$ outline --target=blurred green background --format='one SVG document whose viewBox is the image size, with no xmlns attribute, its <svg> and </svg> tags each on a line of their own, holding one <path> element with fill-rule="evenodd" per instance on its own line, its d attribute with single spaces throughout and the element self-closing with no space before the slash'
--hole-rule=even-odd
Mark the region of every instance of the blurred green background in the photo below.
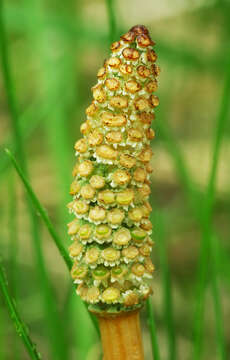
<svg viewBox="0 0 230 360">
<path fill-rule="evenodd" d="M 96 73 L 109 53 L 109 44 L 132 26 L 138 24 L 146 24 L 155 42 L 161 69 L 158 93 L 161 102 L 153 125 L 157 135 L 153 143 L 152 203 L 155 247 L 153 253 L 156 270 L 153 281 L 154 294 L 152 300 L 160 359 L 165 360 L 225 360 L 230 359 L 230 303 L 229 299 L 230 283 L 230 124 L 229 120 L 230 84 L 230 2 L 226 0 L 179 0 L 175 1 L 121 0 L 67 0 L 6 0 L 0 9 L 8 47 L 8 66 L 12 79 L 7 92 L 5 88 L 6 73 L 3 65 L 0 75 L 0 226 L 1 230 L 0 251 L 6 270 L 10 291 L 37 347 L 43 359 L 96 360 L 101 356 L 100 342 L 83 305 L 71 289 L 71 280 L 64 263 L 43 223 L 26 199 L 24 188 L 3 149 L 7 146 L 13 152 L 27 175 L 37 196 L 46 209 L 66 249 L 70 242 L 66 234 L 66 224 L 70 219 L 66 207 L 70 198 L 68 194 L 74 160 L 73 144 L 80 137 L 79 126 L 85 119 L 85 109 L 91 101 L 91 88 L 96 82 Z M 16 360 L 29 358 L 13 326 L 0 292 L 0 360 Z M 147 360 L 151 359 L 151 344 L 146 309 L 142 310 L 144 344 Z M 12 88 L 17 109 L 10 110 L 7 99 Z M 4 59 L 4 47 L 0 54 Z M 1 32 L 1 42 L 5 35 Z"/>
</svg>

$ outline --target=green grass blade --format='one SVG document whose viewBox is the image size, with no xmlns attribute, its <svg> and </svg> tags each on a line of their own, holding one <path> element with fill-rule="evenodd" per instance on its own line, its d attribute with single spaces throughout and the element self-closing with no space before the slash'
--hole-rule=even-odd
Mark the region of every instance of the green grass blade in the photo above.
<svg viewBox="0 0 230 360">
<path fill-rule="evenodd" d="M 46 134 L 46 139 L 48 150 L 48 155 L 51 159 L 54 171 L 53 175 L 57 180 L 59 200 L 58 201 L 59 205 L 56 212 L 57 223 L 61 228 L 65 228 L 70 216 L 65 205 L 70 201 L 69 188 L 71 181 L 71 173 L 73 153 L 73 148 L 72 139 L 69 128 L 71 123 L 69 116 L 74 107 L 78 113 L 81 107 L 79 89 L 81 85 L 80 81 L 81 57 L 79 56 L 76 64 L 75 56 L 80 53 L 79 42 L 79 36 L 76 36 L 73 42 L 67 31 L 63 37 L 63 27 L 57 27 L 55 35 L 56 39 L 55 44 L 56 51 L 51 51 L 52 46 L 46 34 L 53 31 L 53 24 L 43 21 L 46 14 L 43 8 L 42 1 L 26 1 L 30 7 L 30 14 L 34 14 L 37 19 L 36 24 L 27 35 L 29 45 L 33 54 L 36 53 L 39 57 L 41 66 L 40 67 L 39 87 L 43 96 L 41 107 L 50 106 L 46 116 L 50 121 L 45 121 L 43 126 Z M 84 360 L 87 356 L 88 351 L 93 345 L 95 334 L 94 330 L 90 323 L 90 318 L 84 308 L 80 298 L 73 294 L 72 286 L 67 293 L 67 298 L 64 303 L 62 314 L 63 324 L 69 323 L 68 329 L 73 335 L 75 351 L 79 360 Z M 75 21 L 78 28 L 82 20 L 80 19 L 81 7 L 72 0 L 63 9 L 62 5 L 62 1 L 56 1 L 57 5 L 61 4 L 62 12 L 61 17 L 65 16 L 71 21 Z M 66 231 L 62 236 L 62 241 L 68 243 L 70 240 Z M 36 28 L 39 23 L 40 31 Z M 80 120 L 78 128 L 80 129 Z"/>
<path fill-rule="evenodd" d="M 9 106 L 11 113 L 13 128 L 13 132 L 17 141 L 17 150 L 20 155 L 20 162 L 26 174 L 26 167 L 25 167 L 23 150 L 18 123 L 18 119 L 15 99 L 14 94 L 12 91 L 13 87 L 8 64 L 7 52 L 5 36 L 3 19 L 1 17 L 0 26 L 0 30 L 2 29 L 0 38 L 1 42 L 2 58 L 3 66 L 5 77 L 5 82 L 6 90 L 8 97 Z M 19 174 L 23 176 L 21 178 L 28 192 L 30 198 L 33 204 L 38 208 L 41 215 L 62 256 L 65 262 L 70 270 L 72 263 L 67 253 L 55 231 L 44 208 L 40 204 L 33 192 L 29 191 L 32 189 L 27 181 L 25 181 L 26 177 L 23 172 L 20 168 L 15 160 L 16 170 L 18 166 Z M 90 314 L 91 317 L 95 325 L 97 325 L 95 318 Z M 96 328 L 99 334 L 98 325 Z"/>
<path fill-rule="evenodd" d="M 12 153 L 7 149 L 6 152 L 10 159 L 14 167 L 22 181 L 28 193 L 29 198 L 30 198 L 32 203 L 44 222 L 59 251 L 62 257 L 65 262 L 68 269 L 69 270 L 70 270 L 72 266 L 72 262 L 67 252 L 63 246 L 59 237 L 54 228 L 46 211 L 40 203 L 33 190 L 22 171 Z M 89 314 L 92 320 L 98 335 L 100 334 L 97 321 L 95 317 L 90 313 Z"/>
<path fill-rule="evenodd" d="M 164 141 L 169 153 L 172 157 L 178 175 L 183 187 L 185 194 L 189 201 L 193 214 L 202 230 L 204 225 L 202 215 L 200 208 L 201 199 L 201 195 L 198 190 L 195 186 L 189 173 L 182 154 L 180 149 L 173 135 L 169 125 L 166 120 L 165 115 L 158 124 L 161 139 Z M 204 300 L 206 284 L 205 279 L 200 290 L 200 295 L 202 298 L 200 305 L 196 304 L 197 317 L 201 320 L 204 309 Z M 218 311 L 222 311 L 221 310 L 220 304 L 215 305 L 216 300 L 213 292 L 212 292 L 214 304 L 215 315 L 216 320 L 218 320 Z M 217 335 L 217 342 L 222 344 L 223 348 L 224 341 L 223 332 L 219 331 Z M 206 271 L 208 259 L 207 252 L 204 248 L 202 257 L 203 256 L 205 260 L 204 264 L 204 268 L 202 271 Z M 201 345 L 199 342 L 201 339 L 200 335 L 197 335 L 197 346 L 200 347 Z M 218 269 L 214 268 L 212 270 L 213 276 L 216 276 L 215 273 Z M 199 327 L 202 327 L 202 322 L 203 321 L 199 322 Z M 212 228 L 212 235 L 216 234 Z M 224 101 L 226 107 L 226 98 Z"/>
<path fill-rule="evenodd" d="M 28 175 L 26 159 L 24 152 L 24 148 L 20 129 L 16 98 L 14 90 L 14 84 L 11 75 L 8 56 L 6 35 L 4 25 L 2 8 L 1 6 L 0 27 L 1 36 L 0 34 L 1 50 L 2 50 L 1 55 L 4 81 L 10 114 L 12 130 L 15 146 L 21 166 L 22 172 Z M 44 306 L 46 314 L 46 318 L 48 322 L 48 328 L 50 335 L 53 354 L 56 359 L 60 359 L 66 357 L 66 347 L 63 341 L 64 338 L 61 333 L 63 329 L 58 322 L 58 312 L 53 316 L 55 307 L 55 303 L 51 294 L 45 286 L 46 283 L 45 278 L 45 273 L 42 259 L 36 251 L 35 256 L 37 259 L 37 271 L 40 277 L 40 281 L 43 291 L 42 290 L 43 300 L 45 297 Z M 38 220 L 31 205 L 29 198 L 27 198 L 27 205 L 30 218 L 31 230 L 32 237 L 36 248 L 40 242 L 40 236 L 38 226 Z M 48 297 L 47 293 L 51 296 Z M 50 299 L 50 302 L 46 301 Z"/>
<path fill-rule="evenodd" d="M 211 254 L 212 270 L 213 270 L 211 274 L 211 288 L 213 296 L 215 318 L 216 328 L 217 348 L 219 357 L 220 360 L 227 360 L 226 345 L 224 334 L 223 323 L 223 317 L 221 305 L 221 301 L 220 297 L 218 279 L 217 275 L 218 273 L 217 264 L 218 260 L 217 259 L 218 255 L 217 238 L 214 236 L 212 236 L 211 241 Z"/>
<path fill-rule="evenodd" d="M 155 217 L 154 222 L 156 228 L 157 246 L 160 262 L 160 267 L 162 275 L 163 283 L 162 281 L 163 293 L 163 311 L 164 321 L 166 325 L 167 330 L 168 342 L 168 359 L 173 360 L 177 359 L 176 352 L 176 348 L 175 329 L 173 315 L 173 306 L 171 284 L 170 270 L 169 268 L 167 256 L 167 249 L 164 223 L 163 216 L 158 212 Z"/>
<path fill-rule="evenodd" d="M 17 204 L 15 184 L 14 178 L 14 174 L 10 173 L 8 177 L 8 185 L 9 183 L 8 189 L 9 207 L 9 211 L 8 215 L 9 217 L 8 221 L 9 237 L 9 248 L 10 254 L 9 252 L 10 272 L 9 276 L 10 278 L 10 283 L 11 293 L 17 301 L 18 282 L 17 275 L 17 265 L 18 243 L 18 237 L 17 214 Z"/>
<path fill-rule="evenodd" d="M 55 176 L 58 181 L 58 190 L 60 198 L 57 212 L 58 222 L 62 227 L 66 228 L 66 225 L 69 220 L 69 215 L 66 206 L 70 200 L 69 191 L 69 187 L 71 182 L 72 152 L 72 145 L 68 128 L 69 124 L 68 114 L 72 104 L 69 102 L 75 103 L 77 108 L 78 97 L 74 88 L 73 76 L 76 72 L 74 60 L 76 52 L 76 48 L 72 46 L 71 48 L 67 46 L 68 38 L 63 43 L 61 29 L 58 30 L 56 46 L 60 49 L 59 57 L 50 52 L 50 45 L 49 41 L 45 36 L 42 40 L 38 37 L 38 45 L 42 66 L 41 87 L 46 95 L 44 99 L 44 106 L 47 101 L 50 106 L 50 111 L 48 114 L 49 121 L 44 123 L 49 152 L 54 166 Z M 67 317 L 69 320 L 69 328 L 78 326 L 81 330 L 76 335 L 74 334 L 76 352 L 79 360 L 86 358 L 88 350 L 92 347 L 93 341 L 92 331 L 87 328 L 89 324 L 89 318 L 87 322 L 84 311 L 84 316 L 80 313 L 82 305 L 80 300 L 74 293 L 74 301 L 66 301 L 65 312 L 63 315 L 63 322 L 65 323 Z M 66 89 L 61 102 L 59 99 L 62 89 Z M 62 237 L 67 244 L 67 231 Z M 50 25 L 43 29 L 44 33 L 50 30 Z M 67 296 L 72 296 L 68 291 Z M 69 54 L 67 58 L 66 53 Z M 94 317 L 91 318 L 95 321 Z M 77 324 L 75 323 L 77 318 Z"/>
<path fill-rule="evenodd" d="M 5 319 L 5 315 L 4 310 L 2 306 L 0 306 L 0 360 L 4 360 L 6 359 L 5 352 L 4 343 L 6 342 L 5 333 L 5 325 L 6 327 Z"/>
<path fill-rule="evenodd" d="M 76 295 L 75 291 L 71 291 L 71 296 L 68 300 L 70 303 L 69 311 L 67 313 L 65 317 L 67 323 L 71 321 L 73 322 L 73 339 L 75 340 L 76 358 L 79 360 L 84 360 L 88 358 L 88 355 L 93 346 L 98 340 L 98 336 L 96 339 L 94 329 L 91 325 L 91 321 L 88 315 L 86 308 L 80 298 Z M 77 311 L 73 311 L 76 309 L 77 307 Z M 95 320 L 95 318 L 92 319 Z"/>
<path fill-rule="evenodd" d="M 37 352 L 35 344 L 33 342 L 30 337 L 26 326 L 22 320 L 16 308 L 14 301 L 10 295 L 4 270 L 2 263 L 0 258 L 0 285 L 2 294 L 4 299 L 11 318 L 14 324 L 16 331 L 24 344 L 30 358 L 34 360 L 40 360 L 41 358 L 40 354 Z"/>
<path fill-rule="evenodd" d="M 153 306 L 149 297 L 146 302 L 147 316 L 150 334 L 152 351 L 153 359 L 156 360 L 160 360 L 160 355 L 157 337 L 156 333 L 156 329 L 154 317 Z"/>
<path fill-rule="evenodd" d="M 18 207 L 16 195 L 16 189 L 14 175 L 10 171 L 8 178 L 8 185 L 9 183 L 8 189 L 9 207 L 8 218 L 9 240 L 9 255 L 10 271 L 9 275 L 10 283 L 10 290 L 12 295 L 16 302 L 18 301 L 19 285 L 18 277 L 19 269 L 17 265 L 18 252 L 19 248 L 18 239 L 18 228 L 17 215 Z M 13 355 L 16 360 L 20 359 L 20 350 L 18 346 L 18 339 L 12 338 L 12 345 L 11 350 Z"/>
<path fill-rule="evenodd" d="M 22 144 L 20 140 L 21 139 L 20 135 L 20 131 L 18 121 L 18 113 L 15 98 L 13 82 L 11 77 L 11 73 L 9 67 L 9 63 L 7 47 L 7 40 L 5 30 L 3 15 L 3 2 L 4 1 L 0 0 L 0 54 L 2 66 L 3 76 L 6 92 L 6 96 L 11 117 L 11 121 L 13 129 L 13 133 L 16 149 L 22 168 L 25 169 L 24 158 L 24 152 Z"/>
<path fill-rule="evenodd" d="M 56 41 L 55 45 L 59 52 L 52 52 L 50 42 L 46 34 L 53 31 L 53 24 L 43 21 L 45 14 L 41 1 L 26 1 L 27 5 L 29 9 L 29 13 L 36 18 L 35 24 L 27 34 L 27 40 L 33 54 L 37 53 L 39 57 L 41 66 L 40 69 L 41 73 L 39 86 L 43 95 L 41 103 L 41 109 L 48 107 L 47 116 L 50 120 L 44 122 L 44 127 L 46 134 L 48 148 L 58 183 L 59 205 L 57 210 L 58 223 L 62 229 L 69 220 L 69 216 L 66 206 L 70 199 L 69 192 L 69 186 L 71 181 L 72 153 L 72 141 L 70 141 L 69 126 L 69 114 L 73 106 L 79 111 L 80 107 L 79 100 L 79 95 L 76 90 L 76 82 L 72 76 L 77 74 L 77 80 L 79 77 L 78 69 L 80 65 L 80 57 L 78 60 L 76 70 L 75 55 L 79 51 L 78 44 L 78 37 L 75 38 L 73 43 L 67 32 L 63 38 L 63 27 L 56 28 Z M 83 305 L 79 297 L 75 294 L 72 300 L 72 288 L 67 294 L 68 298 L 65 302 L 62 314 L 64 324 L 68 323 L 69 332 L 76 326 L 82 330 L 74 336 L 76 352 L 79 359 L 85 359 L 87 351 L 92 345 L 95 335 L 94 331 L 90 327 L 90 319 L 87 312 L 82 310 Z M 78 8 L 77 17 L 74 11 L 76 4 L 71 0 L 64 10 L 61 4 L 63 12 L 60 17 L 64 16 L 70 20 L 74 18 L 77 28 L 81 22 L 80 15 L 80 8 Z M 62 241 L 67 239 L 67 231 L 62 237 Z M 95 317 L 91 318 L 95 323 Z"/>
<path fill-rule="evenodd" d="M 173 134 L 169 124 L 166 119 L 167 115 L 165 111 L 161 109 L 160 114 L 160 118 L 158 122 L 157 126 L 159 130 L 159 138 L 163 141 L 166 148 L 169 154 L 172 158 L 176 170 L 177 176 L 182 184 L 183 185 L 183 189 L 187 198 L 188 198 L 189 204 L 197 220 L 200 222 L 200 207 L 197 206 L 200 196 L 193 182 L 190 174 L 186 165 L 184 157 L 180 148 Z M 168 104 L 167 100 L 164 105 L 167 110 Z"/>
<path fill-rule="evenodd" d="M 33 205 L 40 215 L 46 226 L 58 249 L 68 268 L 70 270 L 72 266 L 72 262 L 66 250 L 62 244 L 61 240 L 55 230 L 46 211 L 39 201 L 34 192 L 27 179 L 12 153 L 7 149 L 5 150 L 11 161 L 14 167 L 23 183 L 27 191 Z"/>
<path fill-rule="evenodd" d="M 38 101 L 27 108 L 22 114 L 18 114 L 18 120 L 20 131 L 20 136 L 22 141 L 25 142 L 35 130 L 40 122 L 47 116 L 48 108 L 41 109 L 41 105 L 39 101 Z M 0 181 L 2 178 L 6 171 L 9 167 L 10 163 L 9 159 L 2 150 L 0 153 Z M 14 143 L 14 138 L 10 135 L 1 146 L 2 149 L 9 148 L 12 152 L 16 152 L 16 147 Z"/>
<path fill-rule="evenodd" d="M 63 328 L 59 322 L 59 315 L 56 309 L 56 303 L 52 294 L 47 284 L 48 282 L 41 251 L 39 252 L 35 251 L 35 257 L 37 260 L 37 272 L 39 276 L 42 291 L 41 292 L 44 302 L 44 310 L 46 315 L 46 319 L 48 323 L 47 332 L 48 330 L 51 341 L 53 355 L 55 359 L 59 359 L 66 358 L 66 350 L 67 348 L 63 340 L 64 336 Z M 4 22 L 1 16 L 1 26 L 2 32 L 1 37 L 2 51 L 1 55 L 6 93 L 11 117 L 11 124 L 14 141 L 22 171 L 28 175 L 26 159 L 24 152 L 24 148 L 19 123 L 19 119 L 16 102 L 16 97 L 13 88 L 13 81 L 11 77 L 7 48 L 6 37 L 4 30 Z M 40 235 L 38 227 L 38 220 L 32 207 L 29 198 L 27 198 L 27 204 L 30 221 L 32 238 L 35 249 L 37 250 L 40 245 Z"/>
<path fill-rule="evenodd" d="M 230 84 L 230 62 L 227 68 L 224 87 L 220 102 L 220 109 L 217 118 L 217 123 L 215 131 L 215 136 L 213 146 L 213 152 L 211 169 L 205 198 L 203 220 L 202 218 L 203 225 L 201 249 L 198 274 L 198 282 L 196 302 L 194 322 L 194 345 L 193 360 L 199 360 L 202 352 L 203 339 L 202 332 L 203 327 L 204 295 L 208 271 L 208 266 L 210 255 L 210 244 L 212 233 L 212 217 L 214 205 L 215 192 L 215 188 L 221 144 L 223 139 L 225 126 L 227 122 L 229 110 Z"/>
<path fill-rule="evenodd" d="M 106 0 L 107 12 L 108 16 L 109 28 L 109 45 L 116 40 L 117 33 L 116 24 L 115 14 L 114 5 L 115 0 Z"/>
<path fill-rule="evenodd" d="M 215 255 L 216 265 L 218 272 L 218 274 L 225 284 L 230 288 L 230 265 L 228 253 L 227 253 L 225 248 L 221 243 L 220 245 L 220 240 L 223 240 L 219 238 L 217 238 L 214 234 L 216 244 L 215 247 L 217 248 L 217 252 Z"/>
<path fill-rule="evenodd" d="M 40 231 L 40 225 L 38 221 L 32 223 L 33 244 L 34 248 L 34 254 L 38 276 L 38 280 L 40 284 L 41 291 L 41 295 L 43 303 L 44 313 L 47 325 L 47 329 L 46 330 L 49 337 L 52 348 L 52 354 L 53 358 L 62 360 L 63 358 L 67 359 L 66 345 L 64 336 L 65 332 L 63 331 L 61 319 L 58 310 L 56 298 L 53 292 L 44 261 L 41 245 L 41 240 L 39 235 Z"/>
</svg>

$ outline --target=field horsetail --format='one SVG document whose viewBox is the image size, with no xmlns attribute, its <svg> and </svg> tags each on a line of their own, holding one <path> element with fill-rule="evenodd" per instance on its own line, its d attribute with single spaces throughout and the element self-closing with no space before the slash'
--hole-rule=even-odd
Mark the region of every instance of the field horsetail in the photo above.
<svg viewBox="0 0 230 360">
<path fill-rule="evenodd" d="M 68 227 L 68 232 L 73 242 L 68 251 L 74 262 L 71 273 L 74 282 L 77 286 L 77 293 L 89 306 L 89 310 L 97 314 L 100 322 L 104 354 L 104 359 L 144 359 L 139 326 L 139 310 L 152 291 L 148 280 L 151 279 L 154 268 L 150 257 L 153 244 L 151 237 L 152 225 L 149 219 L 151 208 L 148 200 L 150 193 L 150 177 L 152 170 L 151 162 L 152 152 L 150 141 L 156 136 L 150 125 L 155 117 L 155 108 L 160 104 L 155 92 L 158 86 L 157 79 L 160 69 L 156 64 L 157 56 L 153 48 L 155 44 L 151 39 L 145 26 L 137 25 L 111 45 L 111 55 L 97 73 L 98 83 L 92 88 L 93 100 L 86 110 L 86 120 L 82 124 L 80 129 L 83 137 L 75 143 L 77 161 L 73 171 L 73 181 L 69 190 L 74 199 L 68 206 L 70 211 L 75 217 Z M 114 350 L 117 355 L 113 355 L 113 343 L 117 327 L 122 327 Z M 122 340 L 121 332 L 124 332 L 126 348 L 117 352 Z M 133 348 L 127 349 L 131 344 Z M 122 355 L 122 351 L 128 353 Z"/>
</svg>

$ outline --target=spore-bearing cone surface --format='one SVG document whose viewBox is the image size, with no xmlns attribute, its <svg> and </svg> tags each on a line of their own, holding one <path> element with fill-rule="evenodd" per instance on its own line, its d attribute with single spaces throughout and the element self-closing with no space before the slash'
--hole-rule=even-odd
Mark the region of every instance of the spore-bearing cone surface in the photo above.
<svg viewBox="0 0 230 360">
<path fill-rule="evenodd" d="M 77 286 L 77 293 L 89 304 L 92 311 L 114 313 L 132 310 L 141 306 L 152 291 L 147 280 L 152 277 L 154 267 L 151 261 L 150 256 L 153 243 L 150 237 L 152 232 L 152 225 L 149 219 L 151 208 L 148 199 L 150 192 L 150 175 L 152 171 L 151 160 L 152 152 L 149 141 L 156 135 L 150 125 L 155 116 L 154 108 L 160 103 L 158 97 L 154 94 L 157 89 L 157 77 L 160 70 L 156 64 L 157 56 L 153 48 L 155 43 L 151 39 L 145 26 L 137 25 L 111 45 L 111 56 L 98 71 L 98 83 L 92 88 L 93 100 L 91 104 L 86 110 L 86 120 L 81 126 L 82 138 L 75 143 L 77 161 L 73 171 L 74 179 L 70 190 L 73 200 L 68 206 L 71 213 L 75 214 L 75 218 L 69 225 L 69 234 L 73 241 L 69 249 L 70 256 L 74 259 L 74 263 L 71 274 Z"/>
</svg>

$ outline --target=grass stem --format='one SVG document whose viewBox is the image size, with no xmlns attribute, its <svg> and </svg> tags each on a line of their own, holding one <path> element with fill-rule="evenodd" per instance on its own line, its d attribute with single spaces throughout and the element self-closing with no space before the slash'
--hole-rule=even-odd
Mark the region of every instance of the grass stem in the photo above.
<svg viewBox="0 0 230 360">
<path fill-rule="evenodd" d="M 164 141 L 170 155 L 171 155 L 175 165 L 176 170 L 192 210 L 193 214 L 199 225 L 203 233 L 204 230 L 204 220 L 200 208 L 200 204 L 203 199 L 194 184 L 191 176 L 188 171 L 186 164 L 179 146 L 178 145 L 167 122 L 166 116 L 163 117 L 159 123 L 160 137 Z M 213 262 L 209 262 L 208 249 L 204 247 L 200 261 L 200 267 L 197 278 L 200 283 L 199 295 L 196 299 L 196 304 L 195 308 L 196 314 L 194 318 L 194 327 L 195 347 L 193 350 L 193 358 L 197 360 L 196 355 L 199 359 L 202 342 L 202 334 L 204 306 L 206 285 L 205 273 L 209 267 L 213 265 Z M 218 311 L 221 312 L 221 308 L 220 303 L 216 302 L 215 295 L 219 296 L 217 286 L 216 291 L 212 291 L 214 306 L 215 316 L 216 322 L 218 319 Z M 216 344 L 221 343 L 224 348 L 224 341 L 223 332 L 219 331 Z M 220 114 L 227 114 L 227 109 L 226 96 L 223 100 L 222 107 Z M 212 236 L 216 237 L 214 229 L 211 226 L 208 230 Z M 217 267 L 212 267 L 212 276 L 216 276 Z M 226 79 L 225 89 L 229 88 L 228 82 Z M 218 134 L 217 146 L 219 147 L 220 138 Z M 202 281 L 200 276 L 202 270 L 202 279 Z M 219 309 L 215 304 L 219 304 Z M 223 354 L 225 351 L 223 348 Z M 220 128 L 224 125 L 222 124 Z M 166 115 L 166 113 L 162 114 Z"/>
<path fill-rule="evenodd" d="M 18 225 L 17 216 L 18 208 L 16 191 L 15 177 L 11 170 L 8 176 L 8 182 L 9 186 L 8 187 L 9 209 L 8 218 L 9 240 L 9 257 L 10 271 L 9 275 L 10 283 L 10 291 L 17 304 L 19 293 L 19 282 L 18 275 L 19 271 L 18 264 L 18 252 L 19 248 L 18 237 Z M 12 346 L 11 350 L 15 360 L 20 359 L 20 350 L 18 347 L 17 338 L 12 339 Z"/>
<path fill-rule="evenodd" d="M 102 346 L 104 355 L 103 360 L 117 360 L 115 359 L 123 360 L 144 360 L 144 354 L 140 324 L 140 319 L 139 310 L 135 311 L 123 312 L 119 315 L 115 316 L 104 316 L 101 314 L 98 318 L 100 326 Z"/>
<path fill-rule="evenodd" d="M 6 152 L 9 157 L 10 158 L 13 165 L 24 185 L 27 191 L 32 203 L 44 222 L 48 230 L 58 249 L 60 254 L 62 257 L 69 271 L 72 267 L 72 262 L 67 252 L 63 246 L 59 237 L 54 228 L 46 211 L 39 201 L 34 192 L 31 186 L 27 180 L 23 172 L 12 153 L 7 149 L 6 148 Z M 89 314 L 94 325 L 98 335 L 100 335 L 97 321 L 93 315 L 89 312 Z"/>
<path fill-rule="evenodd" d="M 217 274 L 218 274 L 217 264 L 218 260 L 217 259 L 218 255 L 217 238 L 214 236 L 212 236 L 211 241 L 211 256 L 212 268 L 213 270 L 211 274 L 211 288 L 213 297 L 214 307 L 215 320 L 216 326 L 217 351 L 220 360 L 227 360 L 226 347 L 223 325 L 223 317 L 221 303 L 219 287 L 218 278 Z"/>
<path fill-rule="evenodd" d="M 194 322 L 194 346 L 193 359 L 198 360 L 201 358 L 203 339 L 202 333 L 203 327 L 203 319 L 205 296 L 205 290 L 207 279 L 208 270 L 210 262 L 211 252 L 212 220 L 215 196 L 215 187 L 221 146 L 224 135 L 225 126 L 228 118 L 229 108 L 230 84 L 230 61 L 228 63 L 223 91 L 220 101 L 220 105 L 219 112 L 217 116 L 217 123 L 214 134 L 215 134 L 213 146 L 213 154 L 211 167 L 204 204 L 204 209 L 202 223 L 203 223 L 201 249 L 200 254 L 198 274 L 198 282 Z"/>
<path fill-rule="evenodd" d="M 107 10 L 108 15 L 109 29 L 109 45 L 111 45 L 111 43 L 115 41 L 116 37 L 116 24 L 115 13 L 116 13 L 114 9 L 114 0 L 106 0 Z"/>
<path fill-rule="evenodd" d="M 16 103 L 15 98 L 15 92 L 9 66 L 9 61 L 7 47 L 7 40 L 3 16 L 3 2 L 4 1 L 0 0 L 0 55 L 2 66 L 3 75 L 4 83 L 6 91 L 6 97 L 11 118 L 11 122 L 13 130 L 14 141 L 19 160 L 22 167 L 26 172 L 24 158 L 24 152 L 21 140 L 20 131 L 18 120 L 18 112 Z"/>
<path fill-rule="evenodd" d="M 2 54 L 1 55 L 4 81 L 9 110 L 10 114 L 13 138 L 19 161 L 22 171 L 28 178 L 28 172 L 27 165 L 19 123 L 19 119 L 16 98 L 14 88 L 14 83 L 12 78 L 10 69 L 7 45 L 5 29 L 3 17 L 3 11 L 1 11 L 0 20 L 0 31 L 1 33 L 0 38 Z M 51 316 L 53 315 L 56 304 L 49 289 L 45 284 L 47 284 L 45 270 L 41 251 L 39 252 L 35 250 L 35 257 L 37 260 L 37 271 L 39 275 L 41 285 L 43 290 L 41 293 L 46 301 L 44 301 L 44 309 L 46 313 L 46 317 L 48 322 L 48 329 L 50 333 L 53 355 L 57 359 L 65 358 L 66 347 L 63 341 L 63 336 L 61 335 L 62 327 L 58 325 L 58 314 L 56 311 L 56 316 Z M 31 204 L 29 197 L 26 197 L 28 212 L 30 218 L 31 232 L 34 245 L 37 250 L 40 245 L 40 237 L 38 219 Z M 3 10 L 2 6 L 0 10 Z"/>
<path fill-rule="evenodd" d="M 4 344 L 6 340 L 5 337 L 5 324 L 6 326 L 5 318 L 5 314 L 4 310 L 2 306 L 0 306 L 0 360 L 4 360 L 6 359 L 5 352 Z M 0 298 L 1 300 L 1 296 Z"/>
<path fill-rule="evenodd" d="M 22 320 L 17 310 L 13 299 L 10 294 L 5 275 L 5 272 L 2 263 L 1 258 L 0 261 L 0 283 L 1 291 L 11 318 L 14 324 L 16 331 L 22 340 L 29 355 L 31 359 L 36 360 L 40 360 L 41 358 L 40 354 L 38 353 L 35 345 L 31 339 L 28 333 L 28 330 L 26 326 Z"/>
<path fill-rule="evenodd" d="M 0 28 L 0 40 L 2 65 L 7 99 L 11 118 L 12 129 L 15 145 L 21 167 L 17 166 L 24 178 L 28 177 L 28 174 L 22 139 L 20 131 L 16 101 L 12 79 L 9 64 L 6 36 L 3 18 L 3 13 L 2 2 L 1 0 Z M 58 325 L 58 319 L 59 315 L 55 310 L 55 305 L 51 291 L 48 285 L 48 282 L 41 251 L 39 252 L 36 251 L 35 254 L 37 259 L 38 271 L 43 288 L 44 302 L 44 309 L 45 309 L 52 341 L 52 348 L 55 358 L 63 358 L 67 352 L 67 348 L 63 342 L 64 336 L 60 335 L 64 327 Z M 29 195 L 27 204 L 30 216 L 32 235 L 33 233 L 34 246 L 37 251 L 40 246 L 40 236 L 38 230 L 38 220 L 30 203 L 31 199 Z M 71 263 L 69 257 L 56 233 L 54 232 L 48 217 L 43 208 L 40 209 L 43 213 L 47 227 L 52 234 L 57 246 L 62 254 L 67 265 L 70 269 Z M 32 200 L 36 200 L 35 196 Z M 36 204 L 40 205 L 39 202 Z"/>
<path fill-rule="evenodd" d="M 70 270 L 72 266 L 72 261 L 71 261 L 67 252 L 62 244 L 62 243 L 52 224 L 48 215 L 46 211 L 39 201 L 34 192 L 27 179 L 12 153 L 7 149 L 5 150 L 18 174 L 22 181 L 35 208 L 38 212 L 45 224 L 58 249 L 68 268 Z"/>
<path fill-rule="evenodd" d="M 65 332 L 63 330 L 60 315 L 58 311 L 58 307 L 55 294 L 54 294 L 46 268 L 42 251 L 41 240 L 39 235 L 40 231 L 40 221 L 32 222 L 32 231 L 33 239 L 34 255 L 36 263 L 37 273 L 39 283 L 41 291 L 41 295 L 43 303 L 44 313 L 47 325 L 47 329 L 46 330 L 49 337 L 52 351 L 52 356 L 56 359 L 68 359 L 66 351 L 66 344 L 64 336 Z"/>
<path fill-rule="evenodd" d="M 176 360 L 176 349 L 175 328 L 173 314 L 173 304 L 171 284 L 171 279 L 169 266 L 168 262 L 167 247 L 164 222 L 163 216 L 158 212 L 155 218 L 154 223 L 156 227 L 157 231 L 156 235 L 157 237 L 157 247 L 159 256 L 160 264 L 160 268 L 162 273 L 163 303 L 163 307 L 164 321 L 166 325 L 168 338 L 168 359 L 172 360 Z"/>
<path fill-rule="evenodd" d="M 156 333 L 156 329 L 154 317 L 153 306 L 149 297 L 146 302 L 147 316 L 150 333 L 151 343 L 153 359 L 156 360 L 160 360 L 160 355 L 157 337 Z"/>
</svg>

